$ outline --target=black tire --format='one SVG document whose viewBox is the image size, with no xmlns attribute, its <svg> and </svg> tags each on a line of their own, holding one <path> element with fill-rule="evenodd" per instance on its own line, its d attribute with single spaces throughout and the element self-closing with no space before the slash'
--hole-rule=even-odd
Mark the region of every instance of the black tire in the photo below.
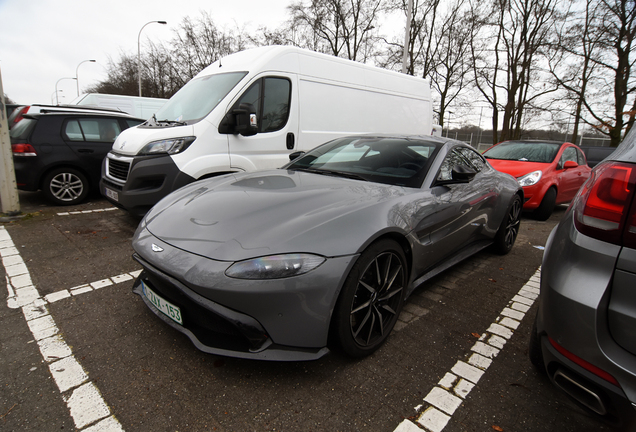
<svg viewBox="0 0 636 432">
<path fill-rule="evenodd" d="M 333 335 L 344 353 L 352 357 L 363 357 L 372 353 L 380 347 L 393 329 L 403 305 L 408 275 L 405 256 L 401 247 L 393 240 L 385 239 L 370 245 L 362 254 L 351 270 L 345 282 L 336 305 L 332 324 Z"/>
<path fill-rule="evenodd" d="M 85 176 L 80 172 L 72 168 L 57 168 L 48 173 L 43 180 L 42 191 L 49 201 L 56 205 L 64 206 L 77 204 L 83 201 L 87 196 L 89 192 L 89 185 Z"/>
<path fill-rule="evenodd" d="M 557 192 L 555 188 L 551 187 L 546 192 L 539 206 L 535 211 L 534 214 L 535 219 L 542 221 L 546 221 L 551 215 L 554 209 L 556 201 Z"/>
<path fill-rule="evenodd" d="M 546 373 L 545 365 L 544 363 L 540 341 L 537 331 L 536 317 L 531 331 L 528 352 L 529 358 L 532 364 L 542 373 Z"/>
<path fill-rule="evenodd" d="M 496 252 L 502 255 L 509 253 L 514 245 L 519 231 L 522 208 L 521 199 L 519 195 L 515 195 L 507 211 L 506 215 L 502 221 L 498 230 L 495 236 L 493 247 Z"/>
</svg>

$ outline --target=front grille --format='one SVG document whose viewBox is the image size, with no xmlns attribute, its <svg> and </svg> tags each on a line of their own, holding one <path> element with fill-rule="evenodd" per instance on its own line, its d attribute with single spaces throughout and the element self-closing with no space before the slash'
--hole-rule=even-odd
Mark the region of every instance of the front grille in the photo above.
<svg viewBox="0 0 636 432">
<path fill-rule="evenodd" d="M 107 162 L 108 162 L 108 174 L 112 177 L 125 182 L 127 179 L 131 163 L 112 159 L 109 158 Z"/>
</svg>

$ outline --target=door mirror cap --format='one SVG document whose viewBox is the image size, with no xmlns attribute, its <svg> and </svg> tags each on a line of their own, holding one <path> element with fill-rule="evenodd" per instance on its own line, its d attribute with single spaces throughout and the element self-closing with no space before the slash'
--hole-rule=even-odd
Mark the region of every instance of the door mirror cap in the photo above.
<svg viewBox="0 0 636 432">
<path fill-rule="evenodd" d="M 292 161 L 293 161 L 298 158 L 305 154 L 305 152 L 303 151 L 296 151 L 298 152 L 294 152 L 290 154 L 289 155 L 289 160 Z"/>
<path fill-rule="evenodd" d="M 569 160 L 567 161 L 565 161 L 563 167 L 565 169 L 575 168 L 579 166 L 576 162 Z"/>
<path fill-rule="evenodd" d="M 243 103 L 231 112 L 235 115 L 236 126 L 235 127 L 235 133 L 238 133 L 244 136 L 250 136 L 258 134 L 258 128 L 256 110 L 252 104 Z"/>
</svg>

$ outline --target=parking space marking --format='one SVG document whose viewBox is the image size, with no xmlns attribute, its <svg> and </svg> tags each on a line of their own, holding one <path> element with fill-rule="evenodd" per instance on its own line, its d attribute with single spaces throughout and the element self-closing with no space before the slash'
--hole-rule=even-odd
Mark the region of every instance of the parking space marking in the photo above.
<svg viewBox="0 0 636 432">
<path fill-rule="evenodd" d="M 116 207 L 108 207 L 110 208 L 99 209 L 89 210 L 78 211 L 60 212 L 56 214 L 59 216 L 65 216 L 83 214 L 97 213 L 118 210 L 118 208 Z"/>
<path fill-rule="evenodd" d="M 114 416 L 95 385 L 74 356 L 71 349 L 60 334 L 59 330 L 47 307 L 47 303 L 33 285 L 27 268 L 5 227 L 0 225 L 0 255 L 5 272 L 8 293 L 7 306 L 13 309 L 21 308 L 28 326 L 35 340 L 68 409 L 77 429 L 87 432 L 107 431 L 112 432 L 123 432 L 122 426 Z"/>
<path fill-rule="evenodd" d="M 424 430 L 432 432 L 441 432 L 446 426 L 454 413 L 461 405 L 466 397 L 475 386 L 517 328 L 527 312 L 539 295 L 540 279 L 540 267 L 520 290 L 509 302 L 497 318 L 483 334 L 466 355 L 467 361 L 458 361 L 451 369 L 426 396 L 423 404 L 416 407 L 416 412 L 420 413 L 415 423 L 407 419 L 403 420 L 393 432 L 414 432 Z"/>
<path fill-rule="evenodd" d="M 135 279 L 141 272 L 141 270 L 137 270 L 129 273 L 125 273 L 115 276 L 90 283 L 81 285 L 68 289 L 60 290 L 44 296 L 44 300 L 48 303 L 53 303 L 68 298 L 103 288 L 109 286 Z"/>
</svg>

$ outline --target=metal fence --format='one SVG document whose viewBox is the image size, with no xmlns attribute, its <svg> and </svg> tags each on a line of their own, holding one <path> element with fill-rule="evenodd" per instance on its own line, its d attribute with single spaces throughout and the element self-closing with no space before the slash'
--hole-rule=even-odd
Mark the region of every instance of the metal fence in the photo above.
<svg viewBox="0 0 636 432">
<path fill-rule="evenodd" d="M 467 143 L 478 150 L 482 152 L 484 151 L 493 145 L 493 137 L 492 133 L 484 133 L 478 132 L 470 133 L 466 133 L 451 131 L 444 131 L 443 136 Z M 575 143 L 580 147 L 603 146 L 610 146 L 611 139 L 609 138 L 594 136 L 579 136 Z M 542 137 L 525 137 L 524 135 L 523 139 L 534 139 L 539 140 L 547 138 Z M 562 137 L 562 139 L 567 140 L 571 142 L 572 137 Z"/>
</svg>

